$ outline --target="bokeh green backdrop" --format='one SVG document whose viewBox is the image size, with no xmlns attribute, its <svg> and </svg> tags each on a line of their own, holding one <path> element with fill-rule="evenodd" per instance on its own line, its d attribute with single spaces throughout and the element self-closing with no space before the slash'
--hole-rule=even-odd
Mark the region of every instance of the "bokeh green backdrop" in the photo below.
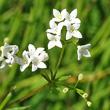
<svg viewBox="0 0 110 110">
<path fill-rule="evenodd" d="M 53 91 L 53 93 L 50 93 L 48 88 L 41 92 L 15 106 L 31 105 L 30 110 L 110 110 L 110 0 L 0 0 L 0 46 L 4 45 L 4 38 L 9 37 L 9 44 L 15 44 L 19 46 L 20 50 L 17 56 L 21 57 L 23 50 L 27 49 L 28 44 L 31 43 L 37 47 L 41 46 L 47 48 L 45 49 L 49 54 L 49 62 L 47 62 L 47 65 L 51 65 L 51 67 L 54 71 L 61 49 L 56 47 L 50 50 L 47 49 L 48 40 L 46 36 L 46 31 L 49 27 L 49 21 L 54 16 L 52 12 L 54 8 L 60 11 L 66 8 L 70 12 L 77 7 L 78 13 L 77 17 L 81 20 L 80 32 L 81 32 L 84 38 L 80 40 L 78 44 L 84 44 L 91 43 L 91 48 L 89 49 L 92 56 L 91 58 L 83 58 L 79 61 L 77 60 L 76 47 L 71 44 L 67 46 L 61 65 L 58 71 L 58 76 L 65 75 L 72 75 L 72 78 L 65 81 L 74 85 L 76 77 L 80 73 L 84 73 L 84 79 L 78 86 L 82 89 L 89 94 L 89 100 L 91 100 L 93 104 L 91 108 L 88 108 L 85 102 L 78 94 L 73 91 L 70 91 L 64 94 L 56 90 Z M 32 73 L 31 68 L 27 68 L 24 72 L 20 72 L 19 67 L 16 63 L 12 67 L 8 67 L 2 71 L 0 69 L 0 103 L 4 96 L 8 91 L 12 87 L 16 84 L 17 88 L 10 102 L 12 102 L 18 99 L 35 90 L 40 87 L 46 83 L 45 79 L 42 78 L 40 74 L 43 71 L 39 70 Z"/>
</svg>

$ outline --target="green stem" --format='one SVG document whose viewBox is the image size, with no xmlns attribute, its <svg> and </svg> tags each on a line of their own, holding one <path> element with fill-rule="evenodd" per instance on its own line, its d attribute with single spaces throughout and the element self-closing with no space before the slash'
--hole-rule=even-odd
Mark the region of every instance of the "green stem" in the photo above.
<svg viewBox="0 0 110 110">
<path fill-rule="evenodd" d="M 45 69 L 44 72 L 49 82 L 51 82 L 51 81 Z"/>
<path fill-rule="evenodd" d="M 10 103 L 12 104 L 7 105 L 5 109 L 8 108 L 9 108 L 14 105 L 23 101 L 34 95 L 44 89 L 48 87 L 49 85 L 49 83 L 45 85 L 31 93 L 19 99 L 14 102 Z"/>
<path fill-rule="evenodd" d="M 53 79 L 55 79 L 57 72 L 58 69 L 60 65 L 63 55 L 65 47 L 65 44 L 64 44 L 62 49 L 61 52 L 57 65 L 54 73 Z"/>
<path fill-rule="evenodd" d="M 74 87 L 75 89 L 77 85 L 78 85 L 79 81 L 78 79 Z"/>
</svg>

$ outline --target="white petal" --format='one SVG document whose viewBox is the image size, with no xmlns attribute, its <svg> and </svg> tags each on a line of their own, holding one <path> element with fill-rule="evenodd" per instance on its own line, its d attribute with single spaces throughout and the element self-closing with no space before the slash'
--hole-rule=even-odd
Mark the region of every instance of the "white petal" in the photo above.
<svg viewBox="0 0 110 110">
<path fill-rule="evenodd" d="M 66 11 L 68 10 L 64 10 L 63 14 L 61 15 L 67 20 L 71 19 L 70 18 L 70 16 L 68 12 Z"/>
<path fill-rule="evenodd" d="M 15 61 L 14 57 L 11 57 L 10 62 L 12 64 L 16 63 L 15 62 Z"/>
<path fill-rule="evenodd" d="M 51 29 L 47 29 L 46 32 L 56 34 L 57 32 L 55 30 Z"/>
<path fill-rule="evenodd" d="M 53 15 L 57 18 L 58 15 L 60 15 L 60 12 L 58 10 L 54 9 L 53 10 Z"/>
<path fill-rule="evenodd" d="M 51 28 L 57 27 L 57 24 L 52 20 L 51 19 L 49 23 L 50 27 Z"/>
<path fill-rule="evenodd" d="M 3 61 L 4 59 L 4 58 L 0 56 L 0 61 Z"/>
<path fill-rule="evenodd" d="M 47 33 L 47 38 L 50 40 L 54 40 L 55 38 L 55 36 L 49 33 Z"/>
<path fill-rule="evenodd" d="M 64 9 L 61 11 L 61 15 L 62 15 L 68 10 Z"/>
<path fill-rule="evenodd" d="M 19 50 L 19 49 L 17 45 L 10 45 L 11 56 L 12 55 L 17 54 Z"/>
<path fill-rule="evenodd" d="M 6 59 L 5 61 L 8 65 L 9 63 L 10 65 L 11 61 L 10 59 Z"/>
<path fill-rule="evenodd" d="M 67 30 L 69 30 L 73 27 L 70 22 L 66 21 L 68 22 L 65 22 L 65 24 L 67 28 Z"/>
<path fill-rule="evenodd" d="M 70 14 L 71 17 L 76 18 L 77 14 L 77 9 L 74 9 Z"/>
<path fill-rule="evenodd" d="M 49 58 L 48 54 L 44 51 L 42 54 L 44 54 L 44 58 L 43 61 L 47 61 Z"/>
<path fill-rule="evenodd" d="M 79 50 L 77 50 L 78 58 L 79 61 L 81 58 L 81 52 L 80 54 Z"/>
<path fill-rule="evenodd" d="M 39 63 L 40 62 L 44 60 L 44 54 L 42 54 L 38 56 Z"/>
<path fill-rule="evenodd" d="M 31 44 L 29 44 L 28 47 L 29 52 L 35 52 L 35 47 Z"/>
<path fill-rule="evenodd" d="M 25 65 L 21 65 L 20 68 L 21 72 L 22 72 L 30 65 L 26 64 Z"/>
<path fill-rule="evenodd" d="M 76 30 L 77 29 L 81 26 L 80 25 L 78 22 L 77 24 L 73 24 L 73 26 Z"/>
<path fill-rule="evenodd" d="M 22 54 L 23 58 L 26 58 L 27 60 L 28 52 L 24 50 Z"/>
<path fill-rule="evenodd" d="M 77 38 L 82 38 L 82 34 L 77 30 L 73 32 L 73 36 Z"/>
<path fill-rule="evenodd" d="M 71 23 L 81 23 L 80 19 L 78 18 L 73 18 L 71 21 Z"/>
<path fill-rule="evenodd" d="M 59 41 L 56 41 L 56 46 L 62 48 L 62 44 L 61 41 L 57 40 Z"/>
<path fill-rule="evenodd" d="M 85 49 L 82 54 L 83 54 L 83 56 L 87 57 L 91 57 L 91 56 L 90 52 L 86 49 Z"/>
<path fill-rule="evenodd" d="M 39 55 L 44 49 L 45 48 L 40 47 L 36 49 L 36 51 L 35 55 Z"/>
<path fill-rule="evenodd" d="M 48 67 L 44 64 L 46 63 L 41 62 L 38 64 L 38 68 L 45 68 Z"/>
<path fill-rule="evenodd" d="M 32 65 L 32 72 L 36 71 L 38 68 L 38 66 L 33 64 Z"/>
<path fill-rule="evenodd" d="M 82 45 L 79 47 L 84 48 L 88 48 L 92 45 L 90 44 L 85 44 L 87 45 Z"/>
<path fill-rule="evenodd" d="M 54 41 L 50 41 L 48 44 L 48 49 L 50 49 L 54 47 L 55 46 L 55 42 Z"/>
<path fill-rule="evenodd" d="M 0 67 L 0 69 L 5 69 L 6 65 L 6 63 L 7 62 L 3 61 Z"/>
<path fill-rule="evenodd" d="M 57 35 L 61 35 L 61 31 L 64 25 L 65 25 L 64 22 L 62 22 L 58 24 Z"/>
<path fill-rule="evenodd" d="M 52 21 L 57 22 L 61 21 L 61 20 L 57 18 L 53 18 Z"/>
<path fill-rule="evenodd" d="M 68 40 L 72 37 L 72 33 L 68 31 L 67 30 L 66 36 L 66 40 Z"/>
</svg>

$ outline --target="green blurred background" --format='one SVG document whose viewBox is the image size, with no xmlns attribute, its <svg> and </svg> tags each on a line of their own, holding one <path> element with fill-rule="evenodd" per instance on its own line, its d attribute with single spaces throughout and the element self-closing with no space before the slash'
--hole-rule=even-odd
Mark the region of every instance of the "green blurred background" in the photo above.
<svg viewBox="0 0 110 110">
<path fill-rule="evenodd" d="M 87 107 L 86 103 L 78 94 L 73 91 L 70 91 L 65 94 L 55 90 L 51 93 L 49 92 L 49 88 L 45 89 L 46 90 L 40 92 L 32 97 L 20 103 L 15 105 L 15 107 L 27 105 L 31 105 L 30 110 L 110 110 L 110 0 L 0 0 L 0 46 L 4 45 L 4 38 L 9 37 L 9 44 L 15 44 L 19 46 L 20 50 L 17 56 L 21 57 L 23 50 L 27 49 L 29 43 L 32 43 L 36 48 L 40 46 L 47 48 L 45 49 L 49 54 L 49 60 L 47 63 L 48 66 L 49 64 L 54 71 L 60 54 L 61 49 L 56 47 L 50 50 L 47 49 L 48 40 L 46 36 L 46 31 L 49 27 L 49 22 L 53 17 L 53 10 L 54 8 L 60 11 L 66 8 L 70 12 L 77 7 L 78 13 L 77 17 L 81 20 L 81 25 L 79 29 L 83 36 L 83 38 L 77 44 L 84 44 L 91 43 L 91 47 L 89 50 L 92 56 L 91 58 L 86 58 L 82 57 L 80 61 L 77 60 L 77 56 L 76 49 L 73 44 L 67 45 L 65 53 L 58 72 L 58 76 L 67 75 L 72 75 L 72 77 L 65 81 L 68 83 L 74 84 L 79 73 L 84 73 L 84 80 L 77 86 L 82 89 L 89 94 L 89 99 L 93 104 L 91 108 Z M 0 69 L 0 103 L 3 98 L 10 88 L 16 85 L 17 88 L 10 101 L 10 103 L 24 96 L 40 87 L 46 83 L 45 79 L 42 78 L 40 74 L 43 72 L 39 69 L 38 71 L 32 73 L 31 68 L 27 68 L 24 72 L 20 72 L 19 66 L 15 63 L 12 67 L 8 67 L 2 71 Z"/>
</svg>

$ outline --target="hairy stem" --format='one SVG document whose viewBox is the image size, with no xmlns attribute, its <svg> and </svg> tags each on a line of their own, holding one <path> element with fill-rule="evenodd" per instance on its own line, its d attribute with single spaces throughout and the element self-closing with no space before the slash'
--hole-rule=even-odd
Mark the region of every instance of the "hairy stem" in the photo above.
<svg viewBox="0 0 110 110">
<path fill-rule="evenodd" d="M 64 44 L 62 49 L 61 52 L 57 65 L 55 71 L 53 78 L 54 79 L 55 79 L 57 72 L 58 69 L 60 65 L 63 55 L 65 47 L 65 44 Z"/>
<path fill-rule="evenodd" d="M 44 89 L 48 87 L 49 85 L 49 83 L 45 85 L 31 93 L 19 99 L 12 103 L 8 105 L 7 105 L 5 109 L 8 108 L 9 108 L 14 105 L 25 100 L 39 92 Z"/>
</svg>

